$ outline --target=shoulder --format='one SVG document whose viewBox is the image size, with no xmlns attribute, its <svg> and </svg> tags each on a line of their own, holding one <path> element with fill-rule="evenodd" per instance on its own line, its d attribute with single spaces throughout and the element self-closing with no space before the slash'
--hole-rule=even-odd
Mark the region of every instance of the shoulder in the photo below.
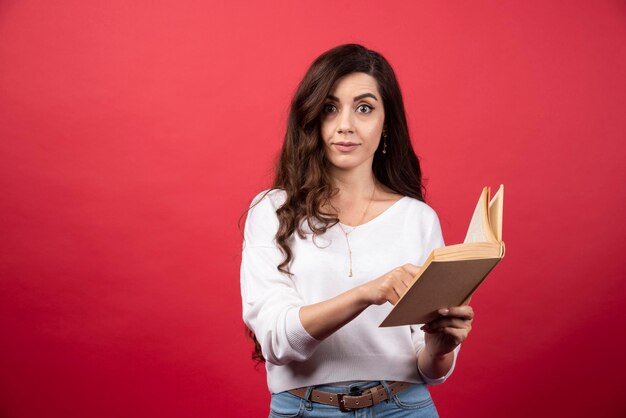
<svg viewBox="0 0 626 418">
<path fill-rule="evenodd" d="M 437 213 L 433 208 L 426 203 L 417 199 L 408 196 L 404 196 L 401 200 L 404 209 L 407 215 L 407 216 L 416 217 L 425 221 L 431 222 L 438 221 Z"/>
<path fill-rule="evenodd" d="M 286 192 L 281 189 L 266 189 L 257 194 L 252 200 L 248 209 L 248 220 L 262 218 L 266 219 L 276 217 L 276 212 L 284 203 L 286 199 Z"/>
<path fill-rule="evenodd" d="M 279 227 L 279 221 L 276 212 L 284 203 L 286 196 L 285 191 L 280 189 L 266 189 L 255 196 L 252 200 L 249 207 L 244 230 L 244 241 L 250 246 L 262 246 L 271 245 Z"/>
<path fill-rule="evenodd" d="M 381 185 L 384 200 L 391 202 L 391 206 L 397 205 L 404 211 L 407 216 L 412 217 L 418 216 L 419 219 L 428 220 L 437 219 L 437 215 L 434 209 L 425 202 L 412 197 L 400 194 L 383 185 Z"/>
<path fill-rule="evenodd" d="M 436 212 L 433 208 L 424 202 L 414 198 L 408 197 L 402 199 L 406 204 L 406 209 L 405 224 L 406 230 L 411 231 L 417 236 L 421 237 L 423 242 L 427 242 L 428 252 L 435 248 L 443 247 L 445 244 L 443 238 L 440 221 Z"/>
<path fill-rule="evenodd" d="M 402 210 L 401 221 L 404 231 L 411 235 L 421 237 L 426 240 L 429 240 L 433 237 L 437 237 L 441 236 L 441 226 L 438 215 L 434 209 L 426 203 L 417 199 L 406 196 L 400 200 Z"/>
<path fill-rule="evenodd" d="M 272 209 L 275 211 L 281 207 L 284 203 L 286 199 L 286 192 L 282 189 L 266 189 L 257 194 L 252 200 L 250 204 L 250 210 L 253 210 L 255 207 L 260 206 L 267 209 Z"/>
</svg>

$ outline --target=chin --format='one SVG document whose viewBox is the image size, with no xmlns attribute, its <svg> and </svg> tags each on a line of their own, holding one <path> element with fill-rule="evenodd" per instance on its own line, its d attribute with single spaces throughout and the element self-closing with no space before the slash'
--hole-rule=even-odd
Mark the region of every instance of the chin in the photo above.
<svg viewBox="0 0 626 418">
<path fill-rule="evenodd" d="M 336 169 L 345 171 L 355 169 L 363 165 L 364 164 L 368 164 L 368 160 L 356 160 L 352 158 L 343 158 L 341 159 L 329 160 L 331 166 Z M 371 167 L 371 160 L 369 163 Z"/>
</svg>

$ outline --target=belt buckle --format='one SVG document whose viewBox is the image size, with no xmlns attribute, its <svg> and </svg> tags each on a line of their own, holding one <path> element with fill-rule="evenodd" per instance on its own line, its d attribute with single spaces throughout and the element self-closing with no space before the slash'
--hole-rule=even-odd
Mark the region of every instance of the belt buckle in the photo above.
<svg viewBox="0 0 626 418">
<path fill-rule="evenodd" d="M 338 405 L 341 412 L 350 412 L 352 409 L 345 407 L 344 399 L 343 398 L 347 395 L 340 393 L 337 394 Z"/>
<path fill-rule="evenodd" d="M 338 405 L 341 412 L 349 412 L 354 410 L 356 408 L 349 408 L 345 406 L 344 396 L 361 396 L 363 393 L 362 389 L 361 391 L 356 391 L 345 394 L 346 393 L 337 393 L 336 396 L 337 394 Z"/>
</svg>

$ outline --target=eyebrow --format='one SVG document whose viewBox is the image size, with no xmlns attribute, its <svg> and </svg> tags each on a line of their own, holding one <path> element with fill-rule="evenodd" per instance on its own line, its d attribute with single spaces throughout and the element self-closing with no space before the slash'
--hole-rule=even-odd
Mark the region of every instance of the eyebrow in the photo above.
<svg viewBox="0 0 626 418">
<path fill-rule="evenodd" d="M 353 100 L 355 102 L 366 97 L 370 97 L 377 101 L 379 101 L 378 100 L 374 94 L 370 93 L 365 93 L 354 97 Z M 339 102 L 339 100 L 338 98 L 334 96 L 329 94 L 327 97 L 328 98 L 335 101 Z"/>
</svg>

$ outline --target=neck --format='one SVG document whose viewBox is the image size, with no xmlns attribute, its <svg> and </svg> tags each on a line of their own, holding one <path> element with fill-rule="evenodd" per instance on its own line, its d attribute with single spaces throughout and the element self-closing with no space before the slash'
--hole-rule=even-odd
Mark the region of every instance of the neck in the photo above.
<svg viewBox="0 0 626 418">
<path fill-rule="evenodd" d="M 343 201 L 343 199 L 355 200 L 358 199 L 371 199 L 372 191 L 376 186 L 376 182 L 375 177 L 370 167 L 365 167 L 366 170 L 356 170 L 344 171 L 338 170 L 332 174 L 333 186 L 339 189 L 339 195 Z"/>
</svg>

